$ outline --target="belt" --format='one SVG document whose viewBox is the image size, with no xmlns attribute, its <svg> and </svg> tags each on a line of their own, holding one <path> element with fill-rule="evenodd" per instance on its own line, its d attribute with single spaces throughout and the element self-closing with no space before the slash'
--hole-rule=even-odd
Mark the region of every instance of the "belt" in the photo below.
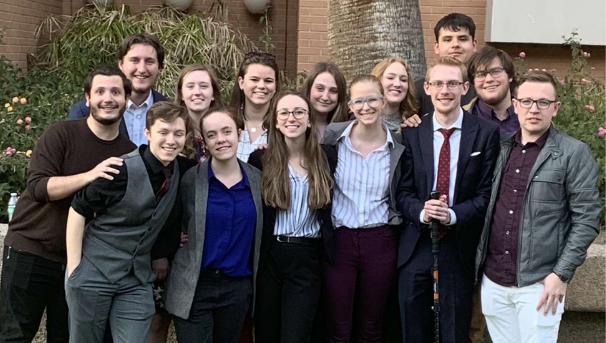
<svg viewBox="0 0 606 343">
<path fill-rule="evenodd" d="M 280 235 L 275 236 L 277 242 L 284 243 L 291 243 L 303 245 L 308 246 L 316 246 L 320 245 L 321 241 L 319 238 L 297 237 L 295 237 Z"/>
</svg>

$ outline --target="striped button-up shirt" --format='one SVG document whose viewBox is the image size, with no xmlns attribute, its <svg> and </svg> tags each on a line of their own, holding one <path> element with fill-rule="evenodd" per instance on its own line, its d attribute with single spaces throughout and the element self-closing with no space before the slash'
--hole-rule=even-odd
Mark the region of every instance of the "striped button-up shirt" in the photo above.
<svg viewBox="0 0 606 343">
<path fill-rule="evenodd" d="M 278 209 L 274 229 L 274 235 L 283 235 L 293 237 L 303 237 L 316 238 L 320 237 L 320 225 L 317 216 L 317 210 L 309 210 L 308 201 L 308 176 L 299 176 L 292 167 L 288 164 L 290 185 L 290 208 L 285 211 Z"/>
<path fill-rule="evenodd" d="M 255 141 L 251 143 L 249 133 L 245 128 L 241 132 L 240 139 L 238 145 L 237 154 L 237 158 L 244 162 L 247 162 L 250 155 L 256 148 L 258 146 L 261 144 L 267 143 L 267 131 L 265 131 L 259 135 Z"/>
<path fill-rule="evenodd" d="M 350 228 L 370 228 L 388 224 L 389 207 L 388 203 L 389 191 L 390 150 L 395 145 L 387 127 L 383 126 L 387 137 L 385 144 L 369 154 L 364 158 L 354 147 L 349 136 L 352 128 L 358 122 L 354 121 L 347 127 L 339 138 L 338 145 L 338 161 L 335 173 L 335 186 L 332 209 L 332 217 L 335 229 L 342 226 Z"/>
<path fill-rule="evenodd" d="M 146 126 L 146 113 L 153 104 L 153 95 L 151 90 L 148 97 L 140 106 L 135 105 L 131 100 L 128 100 L 126 109 L 124 113 L 124 119 L 129 137 L 132 142 L 138 146 L 144 144 L 148 144 L 148 140 L 144 133 L 144 130 Z"/>
</svg>

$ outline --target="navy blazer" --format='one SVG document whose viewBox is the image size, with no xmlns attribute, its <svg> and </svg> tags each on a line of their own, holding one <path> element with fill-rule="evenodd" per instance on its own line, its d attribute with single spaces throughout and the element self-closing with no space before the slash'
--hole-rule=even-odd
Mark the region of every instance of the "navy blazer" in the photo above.
<svg viewBox="0 0 606 343">
<path fill-rule="evenodd" d="M 76 103 L 72 106 L 68 115 L 68 119 L 77 119 L 86 117 L 90 114 L 90 110 L 86 103 L 86 99 L 82 99 L 82 100 Z M 168 98 L 152 89 L 152 99 L 153 103 L 161 101 L 169 101 Z M 129 137 L 124 119 L 122 119 L 119 127 L 119 131 L 128 137 Z"/>
<path fill-rule="evenodd" d="M 450 229 L 456 237 L 460 257 L 466 269 L 472 274 L 476 249 L 490 197 L 494 169 L 499 150 L 499 129 L 496 124 L 470 114 L 464 110 L 463 117 L 459 156 L 452 209 L 456 213 L 457 223 Z M 400 237 L 398 256 L 398 268 L 409 260 L 416 246 L 422 231 L 428 229 L 428 225 L 421 223 L 420 214 L 426 201 L 430 199 L 434 178 L 433 133 L 433 114 L 429 114 L 417 128 L 402 128 L 402 143 L 405 147 L 402 163 L 402 174 L 397 191 L 397 208 L 407 220 Z"/>
</svg>

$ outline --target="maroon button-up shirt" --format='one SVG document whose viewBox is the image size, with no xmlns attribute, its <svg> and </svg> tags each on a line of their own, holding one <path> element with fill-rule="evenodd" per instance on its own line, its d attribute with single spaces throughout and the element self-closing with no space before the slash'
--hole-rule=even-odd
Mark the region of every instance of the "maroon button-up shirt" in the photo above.
<svg viewBox="0 0 606 343">
<path fill-rule="evenodd" d="M 545 144 L 548 136 L 549 129 L 535 142 L 529 142 L 525 145 L 522 144 L 520 130 L 516 133 L 508 160 L 502 170 L 499 191 L 496 200 L 490 233 L 487 255 L 484 270 L 485 275 L 492 281 L 503 286 L 512 286 L 517 285 L 517 266 L 519 227 L 524 198 L 530 173 L 536 161 L 541 150 Z"/>
</svg>

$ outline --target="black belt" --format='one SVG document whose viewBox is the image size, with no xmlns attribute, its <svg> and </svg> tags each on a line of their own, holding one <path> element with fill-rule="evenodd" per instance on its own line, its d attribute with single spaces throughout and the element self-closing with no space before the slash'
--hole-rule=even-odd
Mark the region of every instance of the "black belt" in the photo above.
<svg viewBox="0 0 606 343">
<path fill-rule="evenodd" d="M 276 238 L 277 242 L 284 243 L 291 243 L 303 245 L 308 246 L 316 246 L 320 245 L 321 241 L 319 238 L 298 237 L 294 237 L 281 235 L 276 235 L 278 236 L 273 236 Z"/>
</svg>

